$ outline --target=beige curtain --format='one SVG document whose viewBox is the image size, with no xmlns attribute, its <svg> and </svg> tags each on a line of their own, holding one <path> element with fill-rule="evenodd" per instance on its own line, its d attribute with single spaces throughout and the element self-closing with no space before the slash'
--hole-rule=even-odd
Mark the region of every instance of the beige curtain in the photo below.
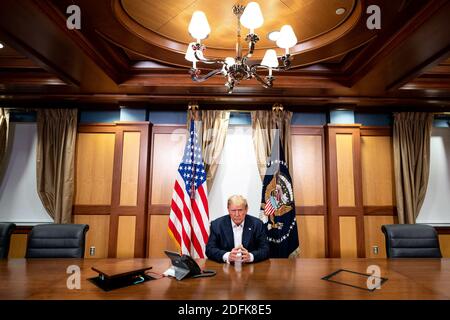
<svg viewBox="0 0 450 320">
<path fill-rule="evenodd" d="M 189 124 L 191 119 L 202 121 L 202 135 L 201 133 L 202 141 L 202 154 L 207 174 L 207 184 L 208 190 L 211 190 L 218 167 L 222 150 L 223 150 L 224 145 L 227 134 L 230 115 L 230 111 L 214 110 L 200 110 L 196 109 L 188 111 L 188 122 Z"/>
<path fill-rule="evenodd" d="M 9 112 L 7 112 L 4 108 L 0 108 L 0 167 L 6 155 L 8 143 L 9 123 Z"/>
<path fill-rule="evenodd" d="M 5 108 L 0 108 L 0 182 L 3 175 L 3 171 L 5 170 L 4 164 L 5 166 L 4 160 L 5 160 L 8 149 L 9 125 L 9 112 L 4 109 Z"/>
<path fill-rule="evenodd" d="M 266 165 L 271 153 L 271 149 L 275 135 L 276 129 L 279 129 L 280 138 L 282 142 L 284 150 L 285 160 L 287 161 L 289 170 L 291 171 L 292 156 L 291 151 L 291 126 L 292 112 L 284 111 L 257 110 L 259 111 L 251 111 L 253 140 L 257 161 L 258 167 L 261 177 L 265 176 Z"/>
<path fill-rule="evenodd" d="M 74 193 L 74 161 L 76 143 L 77 125 L 77 109 L 43 109 L 37 112 L 38 141 L 37 148 L 37 183 L 38 193 L 43 204 L 49 215 L 53 218 L 55 223 L 71 223 L 72 209 Z"/>
<path fill-rule="evenodd" d="M 430 143 L 433 117 L 433 113 L 421 113 L 406 112 L 394 114 L 393 150 L 394 152 L 394 162 L 395 180 L 397 203 L 397 208 L 399 223 L 404 224 L 414 224 L 422 206 L 426 193 L 429 175 L 430 155 Z"/>
</svg>

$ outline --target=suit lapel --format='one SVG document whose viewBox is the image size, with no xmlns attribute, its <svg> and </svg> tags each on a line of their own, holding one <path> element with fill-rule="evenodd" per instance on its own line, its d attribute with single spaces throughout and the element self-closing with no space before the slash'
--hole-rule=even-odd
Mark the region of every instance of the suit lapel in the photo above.
<svg viewBox="0 0 450 320">
<path fill-rule="evenodd" d="M 234 239 L 232 226 L 231 222 L 231 218 L 229 215 L 225 220 L 225 232 L 226 244 L 230 248 L 234 248 Z"/>
<path fill-rule="evenodd" d="M 252 227 L 253 227 L 249 218 L 246 215 L 245 219 L 244 228 L 242 238 L 242 244 L 244 248 L 248 249 L 248 247 L 252 232 Z"/>
</svg>

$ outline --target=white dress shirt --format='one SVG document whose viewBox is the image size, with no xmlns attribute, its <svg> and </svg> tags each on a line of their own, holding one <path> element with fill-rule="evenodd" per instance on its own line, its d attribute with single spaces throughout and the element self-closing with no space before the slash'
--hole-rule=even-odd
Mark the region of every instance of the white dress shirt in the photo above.
<svg viewBox="0 0 450 320">
<path fill-rule="evenodd" d="M 242 239 L 244 227 L 244 221 L 239 225 L 236 224 L 231 220 L 234 242 L 234 248 L 236 248 L 242 245 Z M 231 252 L 226 252 L 223 256 L 223 261 L 229 263 L 230 263 L 229 258 L 229 256 Z M 253 262 L 254 258 L 253 254 L 249 252 L 250 259 L 249 262 Z"/>
</svg>

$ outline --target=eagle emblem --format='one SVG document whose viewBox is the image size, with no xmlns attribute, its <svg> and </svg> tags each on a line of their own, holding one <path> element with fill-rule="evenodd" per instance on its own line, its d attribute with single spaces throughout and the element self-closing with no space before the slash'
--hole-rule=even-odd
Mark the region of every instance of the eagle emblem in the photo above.
<svg viewBox="0 0 450 320">
<path fill-rule="evenodd" d="M 267 226 L 268 229 L 282 229 L 283 223 L 275 221 L 275 217 L 283 216 L 285 214 L 293 210 L 293 198 L 294 200 L 292 185 L 289 179 L 282 173 L 279 172 L 273 176 L 265 191 L 264 198 L 265 202 L 261 204 L 261 218 L 264 223 L 268 223 Z"/>
</svg>

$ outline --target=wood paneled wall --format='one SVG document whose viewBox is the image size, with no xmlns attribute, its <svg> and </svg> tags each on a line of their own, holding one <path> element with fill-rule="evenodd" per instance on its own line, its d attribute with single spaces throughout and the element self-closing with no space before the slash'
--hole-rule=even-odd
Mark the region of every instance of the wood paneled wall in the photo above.
<svg viewBox="0 0 450 320">
<path fill-rule="evenodd" d="M 440 234 L 439 237 L 440 244 L 443 257 L 448 258 L 450 258 L 450 234 Z"/>
<path fill-rule="evenodd" d="M 108 250 L 110 223 L 110 215 L 97 215 L 93 214 L 91 215 L 74 215 L 73 222 L 79 224 L 89 224 L 89 230 L 86 235 L 85 256 L 87 258 L 104 258 L 108 257 Z M 90 248 L 95 246 L 95 254 L 92 256 L 90 256 Z"/>
<path fill-rule="evenodd" d="M 114 151 L 115 133 L 78 133 L 77 141 L 76 172 L 75 205 L 111 205 L 111 200 L 112 181 L 113 173 Z"/>
<path fill-rule="evenodd" d="M 150 185 L 148 198 L 150 199 L 149 203 L 148 216 L 149 223 L 148 232 L 148 256 L 156 258 L 161 257 L 165 257 L 164 250 L 179 251 L 173 239 L 170 238 L 168 231 L 168 222 L 170 211 L 170 206 L 174 184 L 176 177 L 178 166 L 182 158 L 186 140 L 186 126 L 169 126 L 161 125 L 159 126 L 154 126 L 152 132 L 152 143 L 151 156 Z"/>
<path fill-rule="evenodd" d="M 327 256 L 327 222 L 325 168 L 325 152 L 324 129 L 320 126 L 292 126 L 291 130 L 292 156 L 292 161 L 291 168 L 294 193 L 294 198 L 296 202 L 296 209 L 300 246 L 300 257 L 305 258 L 322 258 Z"/>
<path fill-rule="evenodd" d="M 397 223 L 394 207 L 395 205 L 395 190 L 393 164 L 393 160 L 392 133 L 391 128 L 381 127 L 363 127 L 361 130 L 361 154 L 362 184 L 364 211 L 364 224 L 366 257 L 377 258 L 386 258 L 385 240 L 384 235 L 381 230 L 381 225 Z"/>
<path fill-rule="evenodd" d="M 8 258 L 24 258 L 26 254 L 27 243 L 28 235 L 26 234 L 12 234 L 10 242 L 10 247 L 9 251 Z"/>
<path fill-rule="evenodd" d="M 329 231 L 328 235 L 329 253 L 330 257 L 365 257 L 364 220 L 363 211 L 361 167 L 360 156 L 360 125 L 327 125 L 326 129 L 327 135 L 327 183 L 328 213 L 328 225 Z"/>
<path fill-rule="evenodd" d="M 151 125 L 147 123 L 119 123 L 96 125 L 80 125 L 77 142 L 74 223 L 87 223 L 90 227 L 86 241 L 86 258 L 119 257 L 124 258 L 145 256 L 154 257 L 164 257 L 164 250 L 179 250 L 167 232 L 170 204 L 177 167 L 182 156 L 185 143 L 185 126 Z M 380 226 L 397 222 L 395 208 L 395 192 L 393 176 L 392 141 L 391 129 L 385 127 L 337 126 L 292 126 L 292 176 L 294 188 L 300 245 L 300 258 L 342 257 L 362 257 L 381 258 L 386 256 L 384 236 Z M 25 257 L 27 233 L 13 234 L 9 256 L 17 258 Z M 450 257 L 450 235 L 440 234 L 441 249 L 444 257 Z M 89 247 L 95 247 L 95 255 L 90 257 Z"/>
<path fill-rule="evenodd" d="M 387 127 L 362 127 L 358 125 L 327 125 L 328 143 L 327 149 L 328 153 L 327 171 L 328 177 L 329 221 L 330 257 L 386 257 L 384 236 L 381 231 L 381 225 L 395 223 L 395 200 L 391 129 Z"/>
<path fill-rule="evenodd" d="M 112 124 L 84 124 L 79 126 L 77 143 L 76 164 L 76 184 L 74 210 L 74 223 L 89 223 L 90 229 L 87 234 L 86 249 L 86 257 L 90 257 L 89 252 L 89 247 L 96 247 L 94 258 L 113 257 L 142 257 L 146 256 L 147 235 L 146 231 L 147 219 L 147 201 L 146 197 L 148 189 L 148 151 L 150 124 L 146 122 L 117 122 Z"/>
</svg>

